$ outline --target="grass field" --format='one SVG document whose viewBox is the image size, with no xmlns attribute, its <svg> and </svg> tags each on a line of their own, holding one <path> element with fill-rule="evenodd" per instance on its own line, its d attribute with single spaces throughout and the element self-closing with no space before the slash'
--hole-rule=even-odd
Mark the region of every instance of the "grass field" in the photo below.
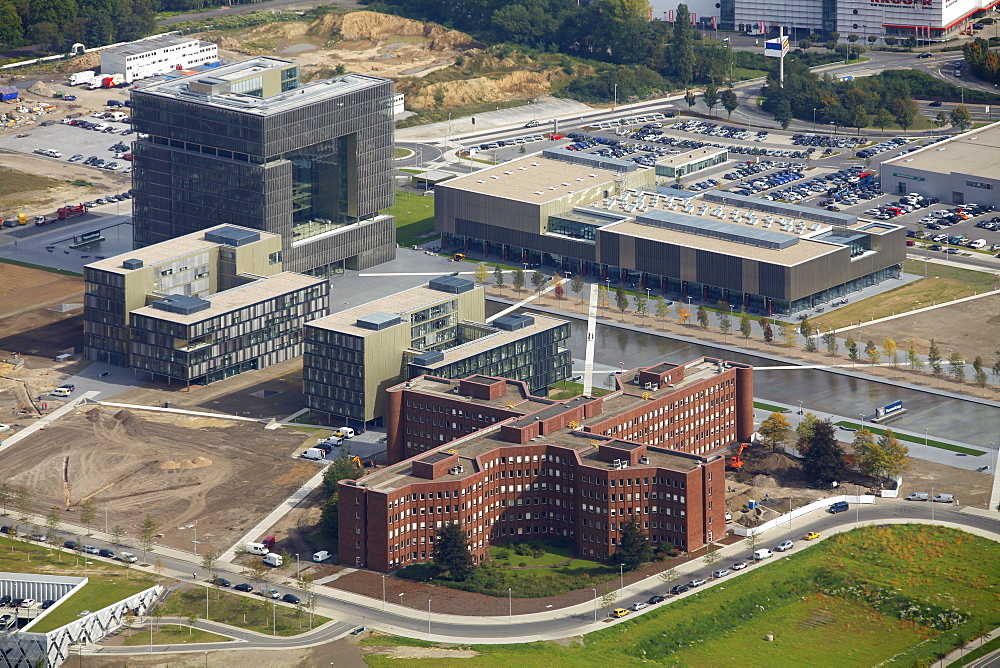
<svg viewBox="0 0 1000 668">
<path fill-rule="evenodd" d="M 129 646 L 169 645 L 214 642 L 224 642 L 232 640 L 231 638 L 206 631 L 186 626 L 180 626 L 173 624 L 161 624 L 159 630 L 154 630 L 151 639 L 148 629 L 138 630 L 124 639 L 124 645 Z"/>
<path fill-rule="evenodd" d="M 783 408 L 762 402 L 753 401 L 754 408 L 762 410 L 766 410 L 771 412 L 782 413 L 787 413 L 791 409 Z"/>
<path fill-rule="evenodd" d="M 423 236 L 433 232 L 434 216 L 434 206 L 432 197 L 421 196 L 404 191 L 397 191 L 395 205 L 386 212 L 396 217 L 397 243 L 405 248 L 434 239 L 439 235 L 429 236 Z"/>
<path fill-rule="evenodd" d="M 919 280 L 870 298 L 844 306 L 831 313 L 811 318 L 811 323 L 825 331 L 866 322 L 923 307 L 969 296 L 996 288 L 997 278 L 991 274 L 935 264 L 928 267 L 929 278 Z M 904 272 L 923 275 L 924 267 L 922 261 L 908 260 L 904 262 Z"/>
<path fill-rule="evenodd" d="M 61 181 L 52 178 L 4 168 L 0 168 L 0 198 L 5 197 L 18 193 L 42 190 L 60 185 Z"/>
<path fill-rule="evenodd" d="M 207 619 L 267 634 L 275 634 L 279 636 L 292 636 L 309 630 L 309 615 L 307 610 L 298 610 L 283 604 L 272 606 L 272 600 L 256 596 L 243 596 L 224 591 L 209 590 L 209 610 Z M 162 615 L 186 618 L 194 615 L 204 619 L 206 594 L 203 587 L 188 588 L 173 591 L 160 607 Z M 329 621 L 325 616 L 313 615 L 313 628 Z"/>
<path fill-rule="evenodd" d="M 82 277 L 82 274 L 75 272 L 48 267 L 4 258 L 0 258 L 0 262 L 8 264 L 46 271 L 63 275 L 77 277 Z"/>
<path fill-rule="evenodd" d="M 560 388 L 549 395 L 549 399 L 560 400 L 566 400 L 583 394 L 583 384 L 569 381 L 558 382 L 555 387 Z M 599 397 L 609 393 L 606 389 L 594 387 L 590 396 Z"/>
<path fill-rule="evenodd" d="M 918 525 L 900 525 L 888 527 L 867 527 L 836 535 L 801 552 L 767 564 L 684 599 L 629 618 L 625 622 L 584 636 L 580 642 L 566 643 L 543 642 L 515 645 L 471 646 L 481 656 L 462 660 L 433 659 L 435 666 L 459 665 L 480 667 L 537 666 L 583 667 L 649 664 L 689 666 L 735 666 L 734 656 L 746 665 L 859 667 L 876 665 L 901 666 L 926 665 L 958 644 L 959 635 L 966 638 L 1000 624 L 995 592 L 1000 585 L 1000 575 L 994 565 L 1000 561 L 1000 544 L 949 528 Z M 433 665 L 426 661 L 368 655 L 365 660 L 372 666 Z M 381 638 L 371 644 L 387 645 L 392 639 Z M 773 642 L 765 641 L 765 634 L 774 634 Z"/>
<path fill-rule="evenodd" d="M 932 439 L 926 439 L 926 445 L 937 448 L 960 453 L 972 456 L 978 456 L 986 453 L 984 451 L 968 448 L 939 441 Z M 868 424 L 862 425 L 848 421 L 841 421 L 834 424 L 850 429 L 857 430 L 863 427 L 867 430 L 878 436 L 883 435 L 887 430 Z M 897 439 L 901 441 L 923 444 L 925 443 L 925 439 L 921 437 L 893 432 Z"/>
</svg>

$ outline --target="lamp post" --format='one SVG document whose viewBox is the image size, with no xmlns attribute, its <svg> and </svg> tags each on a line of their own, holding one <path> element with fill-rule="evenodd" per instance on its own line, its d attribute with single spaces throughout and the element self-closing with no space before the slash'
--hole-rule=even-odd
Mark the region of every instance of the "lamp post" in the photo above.
<svg viewBox="0 0 1000 668">
<path fill-rule="evenodd" d="M 596 587 L 592 589 L 594 596 L 594 618 L 595 624 L 598 620 L 598 599 Z"/>
<path fill-rule="evenodd" d="M 934 493 L 934 489 L 932 486 L 931 491 L 931 496 L 930 500 L 932 513 L 932 524 L 935 520 Z"/>
<path fill-rule="evenodd" d="M 508 622 L 511 623 L 512 621 L 512 588 L 508 587 L 509 607 L 509 617 Z"/>
<path fill-rule="evenodd" d="M 798 401 L 799 407 L 798 414 L 803 416 L 802 402 L 801 400 Z"/>
<path fill-rule="evenodd" d="M 430 635 L 431 631 L 431 604 L 432 600 L 428 598 L 428 635 Z"/>
<path fill-rule="evenodd" d="M 194 527 L 192 527 L 194 534 L 193 542 L 194 548 L 194 553 L 197 557 L 198 553 L 198 552 L 197 529 L 195 525 Z"/>
<path fill-rule="evenodd" d="M 929 446 L 928 445 L 928 428 L 927 430 L 925 427 L 924 432 L 925 440 L 924 438 L 925 443 L 925 447 Z"/>
<path fill-rule="evenodd" d="M 620 572 L 621 592 L 622 597 L 624 593 L 624 585 L 623 572 L 624 564 L 620 564 Z"/>
<path fill-rule="evenodd" d="M 386 608 L 386 587 L 385 582 L 386 576 L 384 573 L 382 576 L 382 583 L 383 605 L 383 612 Z"/>
<path fill-rule="evenodd" d="M 399 604 L 402 605 L 402 599 L 404 595 L 405 592 L 401 592 L 398 596 L 399 596 Z"/>
<path fill-rule="evenodd" d="M 813 124 L 815 127 L 816 123 L 816 114 L 817 108 L 814 108 L 812 109 L 813 113 Z"/>
<path fill-rule="evenodd" d="M 295 558 L 296 556 L 296 579 L 299 580 L 301 579 L 300 574 L 300 557 L 299 553 L 296 553 Z"/>
</svg>

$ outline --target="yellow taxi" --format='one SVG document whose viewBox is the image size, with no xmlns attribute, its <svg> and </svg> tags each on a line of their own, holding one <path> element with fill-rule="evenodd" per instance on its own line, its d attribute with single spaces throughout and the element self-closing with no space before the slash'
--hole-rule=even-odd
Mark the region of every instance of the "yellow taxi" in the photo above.
<svg viewBox="0 0 1000 668">
<path fill-rule="evenodd" d="M 809 532 L 802 538 L 807 541 L 816 539 L 820 537 L 820 534 L 816 532 Z"/>
<path fill-rule="evenodd" d="M 617 608 L 612 611 L 611 616 L 616 618 L 620 618 L 625 616 L 629 614 L 629 610 L 622 608 Z"/>
</svg>

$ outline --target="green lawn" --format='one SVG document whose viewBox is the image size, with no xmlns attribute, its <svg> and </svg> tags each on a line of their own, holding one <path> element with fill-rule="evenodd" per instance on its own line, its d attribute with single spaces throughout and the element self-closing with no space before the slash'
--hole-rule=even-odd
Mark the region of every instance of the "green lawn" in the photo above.
<svg viewBox="0 0 1000 668">
<path fill-rule="evenodd" d="M 397 191 L 395 205 L 385 212 L 396 217 L 397 243 L 401 246 L 406 248 L 435 239 L 438 236 L 422 236 L 433 232 L 434 218 L 434 206 L 433 197 L 418 195 L 405 191 Z"/>
<path fill-rule="evenodd" d="M 63 270 L 25 262 L 13 260 L 5 258 L 0 258 L 0 263 L 4 263 L 14 265 L 55 273 L 68 276 L 78 277 L 82 277 L 82 274 L 67 270 Z"/>
<path fill-rule="evenodd" d="M 985 455 L 985 451 L 968 448 L 939 441 L 932 439 L 927 439 L 926 445 L 937 448 L 973 456 Z M 876 427 L 870 424 L 861 425 L 850 421 L 841 421 L 834 424 L 851 429 L 858 430 L 862 427 L 876 435 L 880 436 L 887 432 L 885 428 Z M 902 434 L 893 431 L 894 434 L 898 440 L 903 441 L 921 444 L 925 443 L 924 437 Z"/>
<path fill-rule="evenodd" d="M 232 638 L 187 626 L 179 626 L 175 624 L 161 624 L 159 630 L 154 630 L 151 640 L 148 628 L 144 630 L 137 630 L 124 639 L 124 645 L 129 646 L 169 645 L 232 641 Z"/>
<path fill-rule="evenodd" d="M 253 595 L 248 596 L 212 589 L 209 593 L 209 620 L 224 623 L 270 635 L 292 636 L 309 630 L 309 616 L 306 610 L 299 611 L 284 604 L 277 604 L 272 610 L 272 600 Z M 160 607 L 162 615 L 184 618 L 194 615 L 205 619 L 206 588 L 189 586 L 172 592 Z M 328 619 L 318 615 L 313 616 L 313 628 L 326 623 Z M 304 595 L 299 594 L 300 599 L 306 600 Z"/>
<path fill-rule="evenodd" d="M 790 411 L 790 409 L 776 406 L 762 402 L 753 401 L 753 407 L 762 410 L 766 410 L 773 413 L 786 413 Z"/>
<path fill-rule="evenodd" d="M 583 384 L 569 381 L 563 381 L 556 384 L 552 389 L 559 389 L 549 395 L 549 399 L 560 400 L 566 400 L 583 394 Z M 590 396 L 599 397 L 609 393 L 606 389 L 594 387 Z"/>
<path fill-rule="evenodd" d="M 17 193 L 49 189 L 61 185 L 62 181 L 52 178 L 14 170 L 6 168 L 0 168 L 0 197 L 5 198 Z"/>
<path fill-rule="evenodd" d="M 1000 624 L 1000 606 L 996 606 L 996 592 L 1000 584 L 1000 544 L 950 528 L 921 525 L 898 525 L 889 527 L 865 527 L 831 537 L 799 553 L 763 565 L 695 595 L 582 637 L 582 642 L 471 646 L 481 655 L 475 658 L 418 660 L 369 655 L 365 660 L 372 666 L 458 665 L 479 667 L 540 666 L 580 667 L 633 665 L 734 666 L 734 656 L 747 665 L 862 667 L 876 665 L 907 666 L 928 664 L 957 645 L 956 633 L 968 637 L 980 628 L 990 629 Z M 936 629 L 928 626 L 943 618 L 952 620 Z M 768 633 L 775 634 L 773 643 L 763 639 Z M 382 637 L 377 644 L 386 645 L 391 641 Z"/>
</svg>

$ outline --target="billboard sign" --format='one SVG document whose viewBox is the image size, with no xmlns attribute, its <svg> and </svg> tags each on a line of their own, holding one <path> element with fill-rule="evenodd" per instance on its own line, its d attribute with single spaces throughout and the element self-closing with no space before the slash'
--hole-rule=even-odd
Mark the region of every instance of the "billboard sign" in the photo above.
<svg viewBox="0 0 1000 668">
<path fill-rule="evenodd" d="M 899 400 L 876 409 L 876 418 L 882 418 L 903 410 L 903 402 Z"/>
<path fill-rule="evenodd" d="M 789 40 L 788 36 L 782 36 L 777 38 L 771 39 L 765 41 L 765 56 L 770 57 L 779 58 L 787 55 L 789 48 Z"/>
<path fill-rule="evenodd" d="M 97 230 L 76 235 L 73 236 L 74 246 L 101 240 L 102 234 L 101 230 Z"/>
</svg>

